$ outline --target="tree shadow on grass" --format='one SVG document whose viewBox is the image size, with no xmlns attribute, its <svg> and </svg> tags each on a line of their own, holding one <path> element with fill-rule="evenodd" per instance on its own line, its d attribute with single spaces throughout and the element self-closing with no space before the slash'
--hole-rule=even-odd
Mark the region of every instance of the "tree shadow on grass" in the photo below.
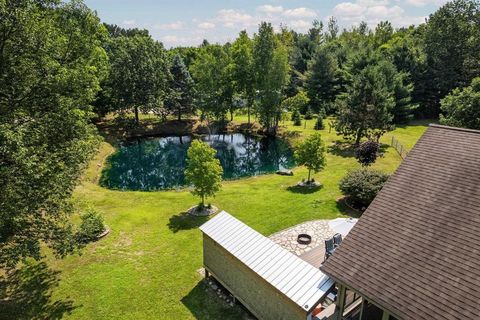
<svg viewBox="0 0 480 320">
<path fill-rule="evenodd" d="M 175 233 L 181 230 L 188 230 L 196 228 L 200 226 L 208 220 L 208 216 L 194 216 L 190 215 L 186 212 L 183 212 L 176 215 L 171 216 L 167 225 L 172 232 Z"/>
<path fill-rule="evenodd" d="M 309 194 L 314 193 L 322 189 L 323 185 L 316 186 L 310 187 L 304 187 L 296 185 L 292 186 L 287 187 L 287 190 L 293 193 L 302 194 Z"/>
<path fill-rule="evenodd" d="M 342 197 L 338 199 L 337 198 L 336 205 L 337 209 L 343 214 L 355 218 L 360 218 L 364 211 L 361 210 L 353 207 L 350 203 L 349 205 L 348 198 L 346 197 Z"/>
<path fill-rule="evenodd" d="M 71 300 L 56 300 L 52 299 L 52 295 L 53 289 L 57 287 L 59 283 L 59 271 L 54 271 L 48 268 L 45 262 L 34 263 L 28 262 L 21 268 L 0 277 L 0 319 L 61 319 L 64 315 L 69 314 L 76 308 Z"/>
<path fill-rule="evenodd" d="M 355 155 L 355 148 L 354 144 L 350 142 L 340 141 L 335 141 L 333 144 L 328 147 L 327 151 L 332 154 L 335 155 L 347 158 L 356 156 Z"/>
<path fill-rule="evenodd" d="M 197 283 L 197 285 L 185 296 L 181 300 L 182 304 L 190 310 L 195 319 L 203 320 L 212 319 L 246 319 L 247 313 L 238 303 L 232 307 L 217 296 L 217 294 L 207 285 L 205 278 Z"/>
</svg>

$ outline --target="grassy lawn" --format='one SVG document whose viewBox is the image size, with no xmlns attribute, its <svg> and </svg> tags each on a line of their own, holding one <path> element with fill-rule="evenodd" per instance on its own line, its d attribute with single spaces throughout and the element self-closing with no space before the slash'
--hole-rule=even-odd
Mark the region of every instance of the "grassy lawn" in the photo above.
<svg viewBox="0 0 480 320">
<path fill-rule="evenodd" d="M 84 180 L 75 193 L 75 199 L 80 207 L 92 206 L 104 214 L 106 222 L 112 229 L 110 235 L 100 241 L 89 245 L 80 256 L 74 255 L 62 260 L 49 261 L 53 268 L 61 271 L 61 283 L 54 295 L 55 299 L 72 300 L 76 308 L 68 319 L 243 319 L 245 314 L 237 307 L 229 308 L 206 289 L 197 270 L 202 267 L 202 251 L 201 234 L 197 227 L 205 222 L 205 218 L 185 217 L 182 212 L 199 201 L 186 191 L 140 192 L 125 192 L 108 190 L 98 186 L 97 181 L 103 160 L 115 149 L 110 145 L 103 142 L 100 152 L 88 169 Z M 293 177 L 267 175 L 223 183 L 223 189 L 212 202 L 220 208 L 234 215 L 260 232 L 266 235 L 305 221 L 315 219 L 329 219 L 345 215 L 344 208 L 335 201 L 341 196 L 337 183 L 348 170 L 359 167 L 349 150 L 341 143 L 335 143 L 341 140 L 333 131 L 329 133 L 328 126 L 322 133 L 329 150 L 326 169 L 314 177 L 323 183 L 322 190 L 307 194 L 295 193 L 287 188 L 306 176 L 305 168 L 295 168 Z M 388 143 L 393 135 L 409 150 L 426 128 L 427 120 L 400 127 L 382 137 L 382 142 Z M 401 159 L 393 148 L 385 146 L 384 155 L 373 167 L 390 173 L 396 169 Z M 293 127 L 287 121 L 287 130 L 299 130 L 301 137 L 312 133 L 315 120 L 309 120 L 306 127 Z M 246 116 L 235 120 L 244 121 Z"/>
</svg>

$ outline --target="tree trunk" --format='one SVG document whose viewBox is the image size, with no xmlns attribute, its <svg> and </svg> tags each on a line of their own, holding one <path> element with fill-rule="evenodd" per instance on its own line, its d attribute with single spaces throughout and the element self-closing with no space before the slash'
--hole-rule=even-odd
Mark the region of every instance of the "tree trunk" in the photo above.
<svg viewBox="0 0 480 320">
<path fill-rule="evenodd" d="M 307 184 L 310 180 L 311 172 L 311 168 L 310 170 L 309 168 L 308 173 Z"/>
<path fill-rule="evenodd" d="M 361 140 L 363 133 L 363 129 L 358 129 L 357 132 L 356 138 L 355 145 L 358 146 Z"/>
<path fill-rule="evenodd" d="M 139 116 L 138 107 L 136 106 L 134 107 L 135 117 L 135 122 L 138 126 L 139 122 Z"/>
<path fill-rule="evenodd" d="M 202 208 L 205 207 L 205 196 L 206 195 L 202 194 L 202 200 L 201 204 Z"/>
<path fill-rule="evenodd" d="M 248 125 L 250 125 L 250 104 L 247 108 L 248 120 Z"/>
<path fill-rule="evenodd" d="M 178 121 L 181 121 L 181 111 L 179 108 L 178 113 Z"/>
<path fill-rule="evenodd" d="M 230 110 L 230 122 L 234 121 L 233 120 L 234 114 L 233 110 Z"/>
</svg>

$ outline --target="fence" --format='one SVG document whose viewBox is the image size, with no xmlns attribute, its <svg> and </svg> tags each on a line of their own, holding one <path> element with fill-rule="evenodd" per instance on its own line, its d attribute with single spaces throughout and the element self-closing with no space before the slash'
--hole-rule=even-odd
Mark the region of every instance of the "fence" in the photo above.
<svg viewBox="0 0 480 320">
<path fill-rule="evenodd" d="M 393 136 L 392 135 L 391 144 L 402 158 L 403 159 L 407 156 L 408 152 L 398 140 Z"/>
</svg>

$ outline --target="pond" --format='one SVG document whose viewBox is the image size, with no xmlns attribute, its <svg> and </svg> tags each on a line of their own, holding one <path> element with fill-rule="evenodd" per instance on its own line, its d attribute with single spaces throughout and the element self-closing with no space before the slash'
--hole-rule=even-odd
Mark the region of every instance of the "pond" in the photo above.
<svg viewBox="0 0 480 320">
<path fill-rule="evenodd" d="M 121 143 L 118 149 L 108 160 L 107 167 L 102 173 L 101 184 L 106 187 L 113 189 L 130 190 L 154 190 L 176 188 L 184 186 L 184 174 L 187 151 L 192 140 L 191 136 L 182 136 L 180 137 L 167 137 L 143 139 Z M 287 142 L 279 138 L 260 138 L 236 133 L 234 134 L 219 134 L 204 136 L 199 138 L 214 148 L 224 170 L 223 179 L 235 179 L 263 174 L 291 168 L 295 165 L 292 151 Z"/>
</svg>

